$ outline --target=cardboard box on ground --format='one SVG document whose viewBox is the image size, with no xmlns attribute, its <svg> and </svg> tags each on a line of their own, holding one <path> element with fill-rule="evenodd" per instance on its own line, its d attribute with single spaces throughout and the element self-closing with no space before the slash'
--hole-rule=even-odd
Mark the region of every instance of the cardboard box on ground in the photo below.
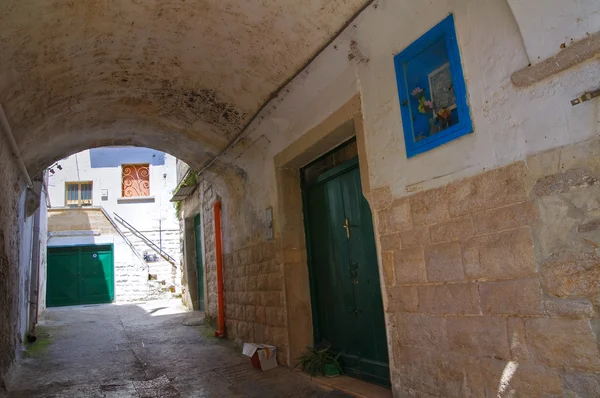
<svg viewBox="0 0 600 398">
<path fill-rule="evenodd" d="M 266 371 L 277 367 L 276 352 L 276 347 L 271 345 L 250 343 L 244 343 L 243 348 L 243 354 L 247 356 L 251 359 L 251 362 L 254 367 L 263 371 Z"/>
</svg>

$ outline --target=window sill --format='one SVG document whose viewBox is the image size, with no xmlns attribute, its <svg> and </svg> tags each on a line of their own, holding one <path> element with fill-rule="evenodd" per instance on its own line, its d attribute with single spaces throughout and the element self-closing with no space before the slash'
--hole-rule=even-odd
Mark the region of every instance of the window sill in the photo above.
<svg viewBox="0 0 600 398">
<path fill-rule="evenodd" d="M 146 196 L 142 197 L 121 197 L 117 198 L 117 203 L 154 203 L 155 201 L 155 197 L 153 196 Z"/>
</svg>

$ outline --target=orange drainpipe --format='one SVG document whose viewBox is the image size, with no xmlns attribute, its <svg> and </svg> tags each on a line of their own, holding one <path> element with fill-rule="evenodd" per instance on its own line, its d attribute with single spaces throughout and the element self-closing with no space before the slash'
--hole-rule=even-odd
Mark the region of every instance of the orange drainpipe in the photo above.
<svg viewBox="0 0 600 398">
<path fill-rule="evenodd" d="M 224 289 L 223 276 L 222 243 L 221 238 L 221 202 L 217 200 L 214 204 L 215 241 L 216 251 L 216 271 L 218 295 L 218 329 L 215 333 L 215 337 L 224 337 L 225 333 L 224 297 L 223 293 Z"/>
</svg>

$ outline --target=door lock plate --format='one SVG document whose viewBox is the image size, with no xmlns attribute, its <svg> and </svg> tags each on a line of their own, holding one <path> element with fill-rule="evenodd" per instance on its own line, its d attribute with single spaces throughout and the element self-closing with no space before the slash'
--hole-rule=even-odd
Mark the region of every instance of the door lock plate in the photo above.
<svg viewBox="0 0 600 398">
<path fill-rule="evenodd" d="M 583 93 L 580 97 L 577 98 L 570 101 L 572 106 L 574 106 L 586 101 L 588 101 L 594 98 L 599 97 L 600 97 L 600 89 L 599 89 L 592 91 Z"/>
</svg>

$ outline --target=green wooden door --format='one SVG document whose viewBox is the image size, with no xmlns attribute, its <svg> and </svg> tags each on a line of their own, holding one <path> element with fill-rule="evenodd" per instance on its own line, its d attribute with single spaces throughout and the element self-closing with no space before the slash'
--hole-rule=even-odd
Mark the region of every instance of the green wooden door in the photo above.
<svg viewBox="0 0 600 398">
<path fill-rule="evenodd" d="M 85 246 L 80 248 L 79 257 L 80 255 L 80 273 L 81 277 L 80 286 L 80 290 L 81 304 L 86 304 L 107 303 L 113 301 L 114 296 L 113 269 L 113 252 L 111 246 Z"/>
<path fill-rule="evenodd" d="M 356 159 L 345 163 L 326 172 L 313 183 L 304 187 L 305 208 L 313 309 L 313 321 L 315 332 L 315 343 L 328 342 L 335 351 L 342 352 L 341 360 L 345 374 L 389 387 L 389 366 L 384 316 L 371 212 L 368 204 L 362 193 L 358 163 Z"/>
<path fill-rule="evenodd" d="M 195 245 L 197 272 L 198 294 L 198 310 L 202 311 L 205 310 L 204 293 L 204 276 L 202 259 L 201 228 L 200 215 L 198 215 L 194 218 L 195 236 Z"/>
<path fill-rule="evenodd" d="M 114 266 L 112 245 L 96 245 L 92 246 L 54 247 L 48 248 L 47 263 L 48 270 L 47 285 L 47 305 L 51 307 L 73 305 L 107 303 L 112 302 L 114 298 Z"/>
<path fill-rule="evenodd" d="M 61 248 L 48 248 L 47 255 L 47 306 L 50 307 L 79 304 L 79 257 L 76 248 L 69 247 Z"/>
</svg>

